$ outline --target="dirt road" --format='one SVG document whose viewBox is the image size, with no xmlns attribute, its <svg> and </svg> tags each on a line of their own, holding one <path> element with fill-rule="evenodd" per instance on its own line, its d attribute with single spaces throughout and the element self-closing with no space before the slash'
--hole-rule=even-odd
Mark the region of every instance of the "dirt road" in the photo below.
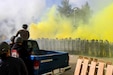
<svg viewBox="0 0 113 75">
<path fill-rule="evenodd" d="M 61 75 L 74 75 L 74 72 L 76 64 L 77 58 L 79 56 L 74 55 L 70 55 L 69 58 L 70 58 L 69 62 L 71 67 L 72 68 Z"/>
</svg>

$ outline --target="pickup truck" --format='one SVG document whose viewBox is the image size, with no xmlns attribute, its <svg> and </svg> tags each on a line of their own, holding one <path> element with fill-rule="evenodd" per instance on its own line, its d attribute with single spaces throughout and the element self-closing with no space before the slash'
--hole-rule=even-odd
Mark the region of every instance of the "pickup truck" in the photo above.
<svg viewBox="0 0 113 75">
<path fill-rule="evenodd" d="M 34 40 L 28 40 L 27 45 L 28 43 L 28 50 L 32 49 L 31 59 L 34 63 L 33 64 L 34 71 L 34 75 L 57 75 L 55 74 L 59 75 L 68 70 L 72 68 L 71 67 L 69 64 L 69 54 L 67 52 L 55 51 L 51 50 L 53 51 L 47 50 L 40 50 L 39 47 L 38 42 Z"/>
</svg>

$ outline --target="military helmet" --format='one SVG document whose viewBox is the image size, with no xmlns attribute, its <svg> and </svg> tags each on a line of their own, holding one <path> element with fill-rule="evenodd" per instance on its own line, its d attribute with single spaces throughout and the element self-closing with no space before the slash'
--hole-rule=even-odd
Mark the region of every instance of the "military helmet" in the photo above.
<svg viewBox="0 0 113 75">
<path fill-rule="evenodd" d="M 17 37 L 15 40 L 16 43 L 22 43 L 23 41 L 24 40 L 20 37 Z"/>
<path fill-rule="evenodd" d="M 28 27 L 28 25 L 27 24 L 23 24 L 22 28 L 27 29 Z"/>
<path fill-rule="evenodd" d="M 9 49 L 10 51 L 10 45 L 9 47 L 8 43 L 4 42 L 1 42 L 0 45 L 0 54 L 7 53 L 8 51 Z"/>
</svg>

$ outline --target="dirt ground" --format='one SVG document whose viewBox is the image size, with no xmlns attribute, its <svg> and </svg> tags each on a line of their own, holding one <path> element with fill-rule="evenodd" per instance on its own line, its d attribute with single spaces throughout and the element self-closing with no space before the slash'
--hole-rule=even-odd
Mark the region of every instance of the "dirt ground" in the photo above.
<svg viewBox="0 0 113 75">
<path fill-rule="evenodd" d="M 72 68 L 61 75 L 74 75 L 75 65 L 76 67 L 77 57 L 79 56 L 75 55 L 69 55 L 69 59 L 70 57 L 69 62 L 69 63 L 71 67 Z"/>
<path fill-rule="evenodd" d="M 69 55 L 70 58 L 69 63 L 71 67 L 71 69 L 63 73 L 62 75 L 74 75 L 75 67 L 76 66 L 76 62 L 77 62 L 78 55 Z M 96 57 L 98 59 L 105 61 L 105 62 L 112 62 L 113 65 L 113 58 L 108 58 L 108 57 L 98 57 L 98 58 Z M 94 58 L 95 58 L 95 57 Z"/>
</svg>

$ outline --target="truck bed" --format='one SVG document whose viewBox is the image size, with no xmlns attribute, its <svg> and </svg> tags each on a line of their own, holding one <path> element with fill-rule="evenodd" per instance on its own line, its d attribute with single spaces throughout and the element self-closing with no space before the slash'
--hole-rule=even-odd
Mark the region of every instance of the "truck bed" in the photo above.
<svg viewBox="0 0 113 75">
<path fill-rule="evenodd" d="M 39 66 L 38 73 L 39 74 L 41 74 L 53 71 L 54 69 L 63 68 L 69 66 L 69 61 L 68 63 L 69 59 L 68 53 L 64 52 L 50 51 L 40 50 L 40 54 L 38 55 L 31 55 L 32 60 L 38 60 L 40 64 Z"/>
</svg>

